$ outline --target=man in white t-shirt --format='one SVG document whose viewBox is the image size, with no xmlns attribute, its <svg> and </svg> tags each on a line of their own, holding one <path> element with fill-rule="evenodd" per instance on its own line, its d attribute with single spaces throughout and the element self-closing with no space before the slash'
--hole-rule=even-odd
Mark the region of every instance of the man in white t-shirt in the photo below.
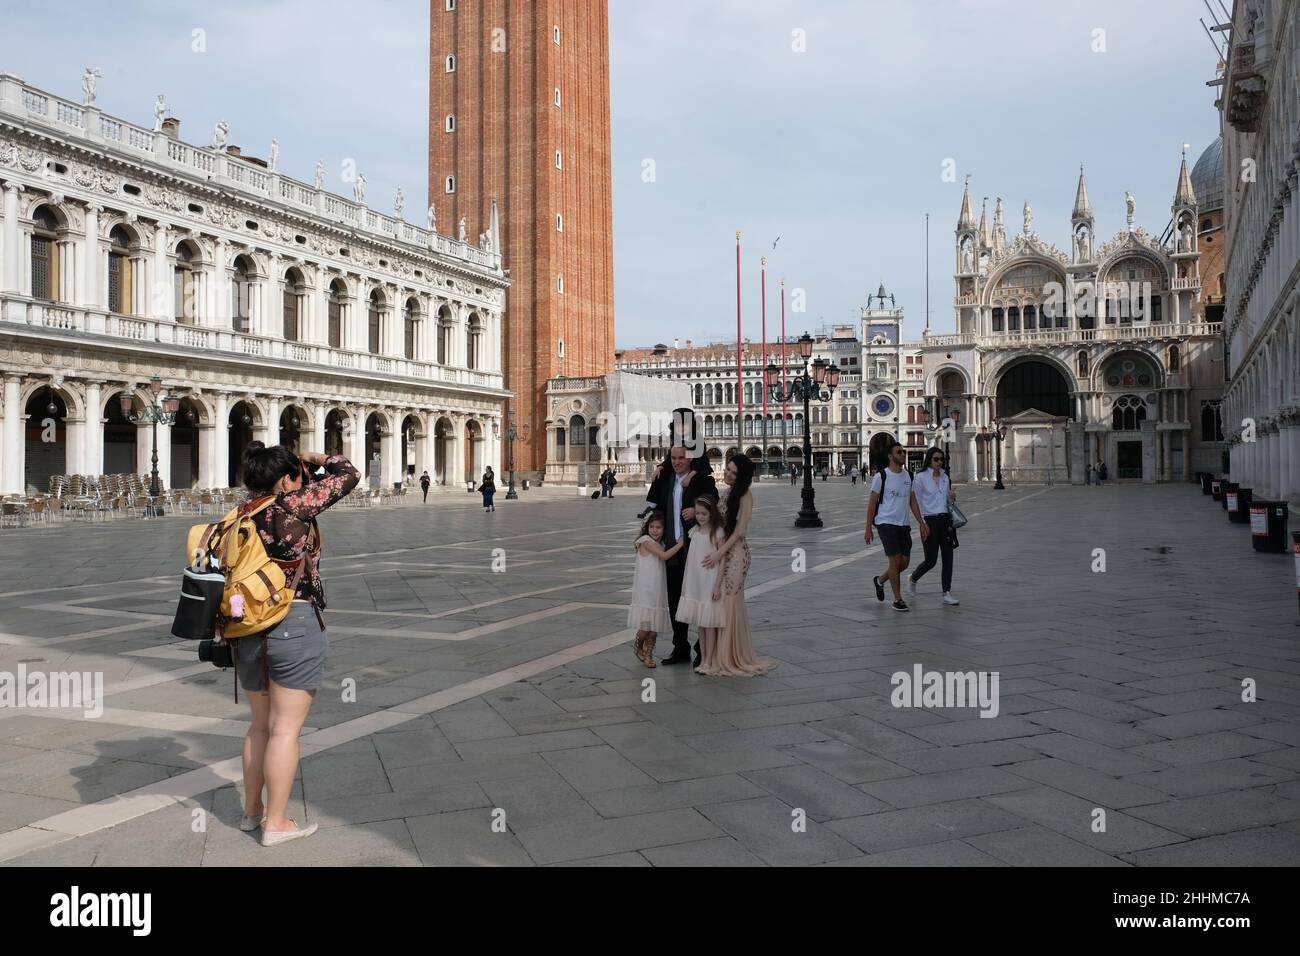
<svg viewBox="0 0 1300 956">
<path fill-rule="evenodd" d="M 888 453 L 888 467 L 882 469 L 872 478 L 864 538 L 867 544 L 872 544 L 874 531 L 878 530 L 889 565 L 884 575 L 872 579 L 878 601 L 885 601 L 884 581 L 889 581 L 895 598 L 892 608 L 903 612 L 911 610 L 902 598 L 901 575 L 910 562 L 911 538 L 909 511 L 917 517 L 923 543 L 929 533 L 912 488 L 912 477 L 903 467 L 907 454 L 901 443 L 894 442 Z"/>
</svg>

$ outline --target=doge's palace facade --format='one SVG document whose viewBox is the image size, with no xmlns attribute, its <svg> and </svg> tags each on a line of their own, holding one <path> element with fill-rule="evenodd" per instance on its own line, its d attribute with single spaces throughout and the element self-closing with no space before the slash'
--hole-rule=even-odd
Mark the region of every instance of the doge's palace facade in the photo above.
<svg viewBox="0 0 1300 956">
<path fill-rule="evenodd" d="M 270 163 L 239 154 L 220 123 L 208 147 L 185 143 L 159 103 L 154 130 L 101 114 L 90 92 L 81 104 L 34 88 L 12 75 L 0 73 L 0 373 L 3 377 L 0 492 L 44 491 L 50 474 L 148 473 L 151 453 L 148 426 L 131 424 L 121 412 L 121 392 L 143 393 L 153 375 L 183 401 L 175 425 L 158 427 L 159 474 L 165 486 L 217 488 L 235 484 L 241 450 L 252 438 L 345 454 L 384 485 L 425 470 L 452 485 L 490 465 L 500 472 L 500 414 L 506 397 L 501 365 L 501 329 L 507 281 L 493 229 L 475 245 L 402 220 L 367 208 L 362 181 L 349 199 L 325 191 L 323 164 L 310 185 L 279 174 Z"/>
</svg>

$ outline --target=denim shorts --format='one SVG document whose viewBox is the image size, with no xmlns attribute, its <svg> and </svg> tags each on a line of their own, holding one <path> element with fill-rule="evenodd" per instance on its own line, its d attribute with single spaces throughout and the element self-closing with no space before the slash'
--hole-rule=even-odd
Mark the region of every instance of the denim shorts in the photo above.
<svg viewBox="0 0 1300 956">
<path fill-rule="evenodd" d="M 266 634 L 267 670 L 272 681 L 287 689 L 315 691 L 322 685 L 328 638 L 313 605 L 302 601 L 294 601 L 287 617 Z M 266 689 L 263 680 L 262 635 L 249 635 L 235 641 L 239 682 L 246 692 L 259 692 Z"/>
</svg>

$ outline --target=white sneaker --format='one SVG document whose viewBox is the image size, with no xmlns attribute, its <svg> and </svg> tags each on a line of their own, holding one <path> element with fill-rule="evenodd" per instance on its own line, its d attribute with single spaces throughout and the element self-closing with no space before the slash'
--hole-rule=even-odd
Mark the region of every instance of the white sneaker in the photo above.
<svg viewBox="0 0 1300 956">
<path fill-rule="evenodd" d="M 944 592 L 942 599 L 943 603 L 947 605 L 959 605 L 960 601 L 953 596 L 950 592 Z"/>
<path fill-rule="evenodd" d="M 316 832 L 318 828 L 318 823 L 313 823 L 304 828 L 300 827 L 289 831 L 272 831 L 262 830 L 261 845 L 267 847 L 277 845 L 297 839 L 308 837 Z"/>
<path fill-rule="evenodd" d="M 916 599 L 917 587 L 915 580 L 909 576 L 906 580 L 905 588 L 907 596 L 911 599 Z"/>
</svg>

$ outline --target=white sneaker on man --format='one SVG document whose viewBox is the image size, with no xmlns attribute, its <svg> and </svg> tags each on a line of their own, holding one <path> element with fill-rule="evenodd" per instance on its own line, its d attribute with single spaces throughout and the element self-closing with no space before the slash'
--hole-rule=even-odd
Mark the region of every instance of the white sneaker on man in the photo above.
<svg viewBox="0 0 1300 956">
<path fill-rule="evenodd" d="M 944 592 L 942 599 L 943 603 L 947 605 L 959 605 L 960 601 L 953 596 L 950 592 Z"/>
</svg>

